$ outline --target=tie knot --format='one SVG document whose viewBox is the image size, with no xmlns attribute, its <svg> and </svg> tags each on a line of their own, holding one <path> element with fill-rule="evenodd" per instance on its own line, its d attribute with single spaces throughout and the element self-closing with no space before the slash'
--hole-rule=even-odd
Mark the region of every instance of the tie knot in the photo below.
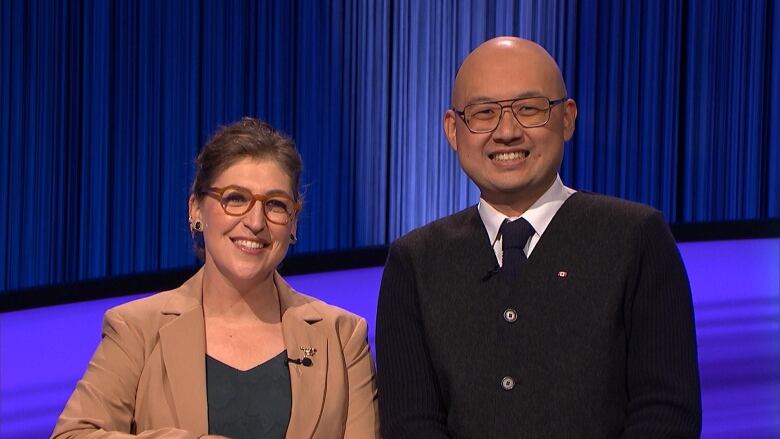
<svg viewBox="0 0 780 439">
<path fill-rule="evenodd" d="M 522 217 L 514 221 L 504 220 L 499 230 L 502 237 L 502 249 L 513 248 L 523 249 L 529 239 L 535 231 L 532 225 L 525 219 Z"/>
</svg>

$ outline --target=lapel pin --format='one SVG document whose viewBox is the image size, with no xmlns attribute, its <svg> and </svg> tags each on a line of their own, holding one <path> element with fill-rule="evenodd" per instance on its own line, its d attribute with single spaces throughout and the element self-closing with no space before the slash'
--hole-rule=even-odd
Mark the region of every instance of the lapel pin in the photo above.
<svg viewBox="0 0 780 439">
<path fill-rule="evenodd" d="M 566 278 L 568 275 L 569 274 L 565 271 L 559 271 L 557 274 L 558 277 L 562 278 Z"/>
<path fill-rule="evenodd" d="M 302 351 L 305 358 L 311 357 L 315 355 L 317 351 L 316 348 L 310 347 L 305 347 L 301 346 L 298 348 Z"/>
</svg>

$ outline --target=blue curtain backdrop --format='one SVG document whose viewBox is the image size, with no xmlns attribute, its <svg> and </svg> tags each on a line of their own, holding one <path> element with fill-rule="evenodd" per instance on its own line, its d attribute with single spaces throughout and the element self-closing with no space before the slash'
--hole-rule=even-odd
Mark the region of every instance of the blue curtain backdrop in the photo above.
<svg viewBox="0 0 780 439">
<path fill-rule="evenodd" d="M 499 0 L 477 1 L 346 0 L 252 1 L 132 0 L 117 2 L 94 0 L 69 1 L 2 0 L 0 24 L 0 285 L 1 290 L 192 265 L 193 259 L 186 220 L 186 201 L 196 153 L 216 128 L 248 114 L 262 118 L 295 137 L 304 158 L 305 207 L 294 252 L 313 252 L 385 244 L 413 228 L 477 202 L 478 192 L 459 169 L 440 127 L 456 68 L 470 50 L 491 36 L 510 34 L 538 40 L 561 63 L 570 95 L 579 102 L 576 137 L 567 145 L 561 175 L 567 185 L 648 203 L 662 210 L 671 222 L 780 218 L 780 7 L 772 0 L 721 1 Z"/>
</svg>

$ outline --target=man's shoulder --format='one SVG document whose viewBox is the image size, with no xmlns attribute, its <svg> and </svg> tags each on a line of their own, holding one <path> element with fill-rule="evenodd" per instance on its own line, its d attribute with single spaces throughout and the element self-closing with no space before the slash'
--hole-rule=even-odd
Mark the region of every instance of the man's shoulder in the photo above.
<svg viewBox="0 0 780 439">
<path fill-rule="evenodd" d="M 610 196 L 582 191 L 573 194 L 561 208 L 551 222 L 551 230 L 563 235 L 562 239 L 568 239 L 575 235 L 583 242 L 587 241 L 613 244 L 633 242 L 647 236 L 654 236 L 660 239 L 663 235 L 672 239 L 668 224 L 662 213 L 653 207 L 640 203 Z M 584 237 L 592 238 L 586 241 Z"/>
<path fill-rule="evenodd" d="M 446 241 L 450 241 L 469 234 L 473 234 L 481 223 L 476 206 L 470 206 L 456 213 L 440 218 L 407 233 L 395 241 L 395 244 L 404 247 L 410 247 L 427 246 L 430 242 L 439 243 Z"/>
<path fill-rule="evenodd" d="M 572 195 L 564 205 L 569 209 L 565 210 L 590 217 L 609 218 L 626 221 L 635 222 L 641 222 L 655 216 L 660 216 L 661 214 L 658 210 L 648 205 L 611 196 L 584 191 L 579 191 Z"/>
</svg>

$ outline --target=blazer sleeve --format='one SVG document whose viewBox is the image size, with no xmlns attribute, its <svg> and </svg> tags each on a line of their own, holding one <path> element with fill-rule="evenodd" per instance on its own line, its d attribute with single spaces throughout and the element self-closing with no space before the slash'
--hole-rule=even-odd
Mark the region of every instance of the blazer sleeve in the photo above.
<svg viewBox="0 0 780 439">
<path fill-rule="evenodd" d="M 671 438 L 698 438 L 701 430 L 701 401 L 695 328 L 690 285 L 676 244 L 661 214 L 656 211 L 642 223 L 639 256 L 636 263 L 633 293 L 625 309 L 627 336 L 627 381 L 628 395 L 627 418 L 623 437 L 638 438 L 664 437 Z"/>
<path fill-rule="evenodd" d="M 367 324 L 364 318 L 359 318 L 354 330 L 343 346 L 347 370 L 348 388 L 348 403 L 347 416 L 344 439 L 362 439 L 379 437 L 379 423 L 377 401 L 377 390 L 374 375 L 374 370 L 367 338 Z"/>
<path fill-rule="evenodd" d="M 140 330 L 129 325 L 117 309 L 111 309 L 104 315 L 101 341 L 83 377 L 78 383 L 57 422 L 51 438 L 127 438 L 131 437 L 148 438 L 193 439 L 199 437 L 199 434 L 175 428 L 164 428 L 145 431 L 137 435 L 132 434 L 137 384 L 144 365 L 144 345 Z"/>
<path fill-rule="evenodd" d="M 449 437 L 446 424 L 447 416 L 428 352 L 421 317 L 417 303 L 417 291 L 411 263 L 397 243 L 391 246 L 383 274 L 378 301 L 376 346 L 377 350 L 377 381 L 379 389 L 379 408 L 383 438 L 388 439 L 407 438 L 445 439 Z"/>
</svg>

